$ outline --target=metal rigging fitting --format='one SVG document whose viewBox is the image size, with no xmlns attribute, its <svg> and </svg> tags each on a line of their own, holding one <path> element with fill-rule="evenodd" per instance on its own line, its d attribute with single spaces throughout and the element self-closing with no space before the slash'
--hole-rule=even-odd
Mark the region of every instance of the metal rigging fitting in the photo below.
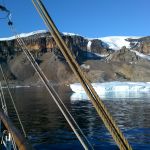
<svg viewBox="0 0 150 150">
<path fill-rule="evenodd" d="M 1 5 L 0 6 L 0 11 L 2 11 L 6 13 L 7 13 L 5 17 L 0 18 L 0 19 L 4 19 L 8 18 L 8 25 L 11 26 L 13 25 L 13 23 L 11 19 L 11 15 L 12 17 L 11 13 L 5 6 Z"/>
</svg>

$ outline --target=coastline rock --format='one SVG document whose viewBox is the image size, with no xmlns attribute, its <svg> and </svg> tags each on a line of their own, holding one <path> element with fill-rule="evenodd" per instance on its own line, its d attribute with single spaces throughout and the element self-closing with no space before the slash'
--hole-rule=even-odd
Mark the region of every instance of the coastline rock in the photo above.
<svg viewBox="0 0 150 150">
<path fill-rule="evenodd" d="M 120 50 L 116 51 L 108 49 L 101 40 L 97 39 L 89 40 L 83 37 L 75 35 L 62 35 L 62 37 L 69 48 L 74 57 L 77 61 L 81 67 L 84 72 L 88 77 L 91 82 L 122 81 L 150 81 L 150 65 L 149 61 L 136 55 L 136 53 L 131 51 L 125 47 L 122 47 Z M 23 38 L 28 48 L 33 55 L 36 61 L 40 66 L 43 71 L 51 82 L 67 84 L 75 82 L 78 82 L 78 80 L 74 75 L 69 66 L 55 42 L 51 36 L 48 32 L 46 33 L 42 33 Z M 41 82 L 39 78 L 19 46 L 18 45 L 15 39 L 7 41 L 0 41 L 0 62 L 3 66 L 9 80 L 13 80 L 18 82 L 31 83 L 36 83 Z M 134 39 L 128 39 L 131 43 L 133 45 L 132 48 L 133 49 L 140 52 L 144 54 L 149 54 L 150 48 L 150 40 L 149 36 L 144 38 L 136 39 L 136 43 Z"/>
</svg>

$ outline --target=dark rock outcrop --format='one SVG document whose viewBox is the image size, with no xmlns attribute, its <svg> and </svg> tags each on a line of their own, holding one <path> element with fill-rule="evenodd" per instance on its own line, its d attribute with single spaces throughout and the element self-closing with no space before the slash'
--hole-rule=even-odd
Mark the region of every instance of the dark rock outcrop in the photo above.
<svg viewBox="0 0 150 150">
<path fill-rule="evenodd" d="M 137 39 L 128 39 L 129 42 L 130 40 L 131 49 L 134 49 L 144 54 L 150 54 L 150 36 L 146 36 L 148 37 L 145 37 Z"/>
<path fill-rule="evenodd" d="M 82 70 L 87 74 L 91 82 L 96 82 L 115 81 L 150 81 L 150 65 L 149 61 L 137 56 L 135 52 L 131 51 L 125 47 L 117 51 L 110 50 L 101 40 L 97 39 L 89 40 L 81 36 L 73 35 L 74 36 L 61 34 L 63 39 L 69 48 L 73 56 L 81 66 Z M 34 34 L 34 35 L 23 38 L 28 48 L 33 55 L 35 59 L 48 78 L 50 80 L 54 82 L 61 82 L 66 83 L 77 82 L 77 78 L 73 74 L 64 57 L 55 42 L 51 36 L 48 32 L 46 33 Z M 36 83 L 40 80 L 22 51 L 16 40 L 3 41 L 0 41 L 0 62 L 3 66 L 7 75 L 8 79 L 28 83 Z M 149 54 L 150 48 L 150 37 L 138 39 L 127 39 L 131 44 L 133 50 L 136 50 L 144 54 Z M 100 56 L 96 55 L 100 53 Z M 102 54 L 105 57 L 101 57 Z"/>
<path fill-rule="evenodd" d="M 130 49 L 128 49 L 125 47 L 122 48 L 122 49 L 112 54 L 111 61 L 119 62 L 130 63 L 137 61 L 140 59 L 134 52 L 130 51 Z"/>
<path fill-rule="evenodd" d="M 64 79 L 68 76 L 69 78 L 70 73 L 67 72 L 71 72 L 61 52 L 55 42 L 50 33 L 46 32 L 47 33 L 42 33 L 36 34 L 26 37 L 22 38 L 26 44 L 28 49 L 33 55 L 36 60 L 39 64 L 44 70 L 49 78 L 49 79 L 54 80 Z M 30 78 L 34 79 L 33 78 L 33 77 L 35 73 L 32 67 L 19 46 L 16 39 L 5 41 L 0 41 L 0 60 L 3 64 L 8 66 L 9 74 L 13 76 L 13 78 L 15 78 L 20 81 L 24 81 L 29 79 Z M 93 56 L 92 57 L 87 53 L 89 53 L 87 49 L 88 40 L 83 37 L 74 35 L 75 36 L 66 35 L 62 35 L 62 37 L 65 42 L 71 51 L 72 54 L 79 64 L 82 64 L 85 60 L 89 59 L 89 57 L 93 59 L 94 54 L 89 54 Z M 98 50 L 98 47 L 95 43 L 92 47 L 92 52 L 95 52 L 95 50 Z M 95 55 L 95 59 L 100 59 L 100 58 Z M 103 49 L 100 45 L 99 49 Z M 101 51 L 97 51 L 97 53 L 99 52 Z M 99 42 L 101 43 L 100 39 Z M 50 71 L 47 70 L 49 69 Z M 55 75 L 52 74 L 54 73 Z"/>
<path fill-rule="evenodd" d="M 95 39 L 93 40 L 91 40 L 91 52 L 97 53 L 98 54 L 105 55 L 111 52 L 111 50 L 110 50 L 104 46 L 104 44 L 101 40 Z"/>
</svg>

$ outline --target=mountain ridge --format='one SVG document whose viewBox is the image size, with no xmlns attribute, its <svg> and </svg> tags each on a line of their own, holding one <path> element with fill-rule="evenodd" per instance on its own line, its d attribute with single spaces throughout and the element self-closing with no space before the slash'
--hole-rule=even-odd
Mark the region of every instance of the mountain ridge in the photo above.
<svg viewBox="0 0 150 150">
<path fill-rule="evenodd" d="M 150 72 L 148 68 L 150 68 L 149 58 L 150 48 L 150 37 L 141 37 L 143 38 L 136 37 L 132 38 L 127 36 L 117 36 L 105 37 L 102 39 L 108 42 L 104 42 L 98 38 L 94 39 L 89 39 L 85 37 L 78 35 L 70 33 L 61 34 L 63 39 L 67 45 L 71 52 L 73 56 L 79 64 L 84 72 L 87 74 L 91 82 L 97 82 L 120 81 L 150 81 Z M 28 48 L 31 52 L 38 63 L 49 79 L 54 82 L 61 82 L 70 83 L 78 81 L 71 71 L 67 63 L 58 47 L 49 32 L 41 30 L 25 34 L 25 33 L 20 35 L 24 40 Z M 18 45 L 14 37 L 9 38 L 0 40 L 0 60 L 2 64 L 6 67 L 8 76 L 12 80 L 24 82 L 37 82 L 37 76 L 34 71 L 30 64 L 24 55 L 21 49 Z M 113 49 L 112 45 L 115 47 Z"/>
<path fill-rule="evenodd" d="M 106 44 L 103 45 L 108 46 L 106 47 L 114 50 L 118 50 L 122 48 L 123 46 L 127 46 L 125 47 L 130 48 L 129 45 L 130 45 L 128 41 L 126 40 L 129 39 L 135 39 L 133 40 L 143 38 L 145 37 L 137 36 L 108 36 L 95 38 L 91 38 L 80 35 L 75 33 L 63 32 L 60 34 L 67 36 L 79 36 L 84 38 L 88 40 L 89 41 L 96 40 L 100 40 Z M 18 34 L 19 37 L 23 38 L 42 33 L 48 33 L 48 31 L 46 30 L 38 30 L 36 31 L 25 33 Z M 11 36 L 11 37 L 0 38 L 0 41 L 5 41 L 17 39 L 16 38 L 15 36 Z M 120 44 L 121 42 L 121 46 Z"/>
</svg>

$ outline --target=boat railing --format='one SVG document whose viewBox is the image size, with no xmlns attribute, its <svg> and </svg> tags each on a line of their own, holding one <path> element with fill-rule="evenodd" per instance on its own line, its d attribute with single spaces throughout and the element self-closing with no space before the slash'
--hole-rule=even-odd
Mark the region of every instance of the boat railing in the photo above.
<svg viewBox="0 0 150 150">
<path fill-rule="evenodd" d="M 0 132 L 1 148 L 2 146 L 4 147 L 8 150 L 11 150 L 13 145 L 13 141 L 14 141 L 17 148 L 15 149 L 22 150 L 29 150 L 33 149 L 29 143 L 28 144 L 26 138 L 24 138 L 17 128 L 14 125 L 10 119 L 2 112 L 0 112 Z"/>
</svg>

